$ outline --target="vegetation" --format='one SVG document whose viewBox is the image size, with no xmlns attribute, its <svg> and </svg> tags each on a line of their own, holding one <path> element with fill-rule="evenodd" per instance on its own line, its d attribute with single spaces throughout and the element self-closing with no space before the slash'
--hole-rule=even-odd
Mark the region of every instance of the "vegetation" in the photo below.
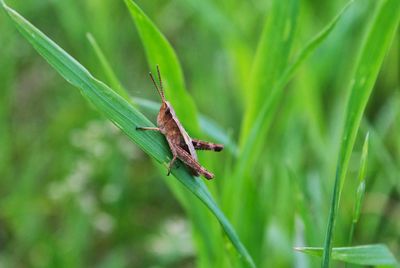
<svg viewBox="0 0 400 268">
<path fill-rule="evenodd" d="M 0 87 L 0 188 L 2 192 L 0 207 L 0 267 L 149 267 L 308 267 L 352 265 L 397 266 L 400 249 L 400 183 L 400 153 L 399 38 L 400 4 L 399 0 L 361 1 L 233 1 L 120 1 L 98 2 L 86 1 L 21 3 L 0 1 L 3 11 L 0 17 Z M 182 164 L 167 178 L 166 168 L 171 156 L 162 134 L 136 131 L 136 126 L 151 126 L 159 106 L 157 96 L 147 75 L 158 63 L 161 69 L 167 96 L 191 136 L 223 143 L 227 148 L 220 154 L 200 154 L 200 162 L 216 174 L 216 179 L 209 181 L 192 177 Z M 43 57 L 38 57 L 26 41 Z"/>
</svg>

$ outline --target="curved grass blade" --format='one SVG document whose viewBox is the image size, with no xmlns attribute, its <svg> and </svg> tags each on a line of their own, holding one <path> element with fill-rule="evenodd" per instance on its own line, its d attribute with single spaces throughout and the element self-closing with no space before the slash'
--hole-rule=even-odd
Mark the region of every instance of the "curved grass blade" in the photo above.
<svg viewBox="0 0 400 268">
<path fill-rule="evenodd" d="M 202 239 L 195 239 L 196 247 L 202 250 L 202 254 L 198 257 L 197 261 L 203 265 L 210 266 L 215 261 L 213 257 L 215 251 L 219 248 L 218 243 L 221 240 L 216 237 L 219 228 L 214 224 L 210 224 L 210 216 L 206 208 L 197 202 L 196 197 L 184 189 L 177 181 L 167 178 L 165 181 L 175 196 L 180 202 L 183 207 L 185 208 L 186 212 L 190 218 L 193 226 L 193 233 L 194 237 L 200 236 Z M 122 86 L 101 49 L 97 43 L 93 36 L 89 35 L 89 40 L 101 64 L 109 82 L 121 91 L 127 96 L 129 95 L 126 89 Z M 144 102 L 144 107 L 157 114 L 160 106 L 160 103 L 138 99 Z M 133 105 L 138 104 L 134 99 L 128 97 L 127 100 L 130 101 Z M 163 168 L 159 166 L 160 174 L 165 174 Z M 201 233 L 198 236 L 195 232 Z M 138 106 L 141 107 L 140 103 Z"/>
<path fill-rule="evenodd" d="M 217 6 L 215 2 L 208 0 L 199 1 L 195 0 L 180 0 L 179 3 L 190 8 L 192 12 L 196 12 L 203 23 L 207 25 L 207 30 L 214 31 L 217 37 L 222 37 L 221 41 L 230 40 L 234 40 L 237 34 L 237 27 L 233 26 L 234 21 L 230 20 L 230 18 Z M 218 25 L 218 27 L 214 26 Z"/>
<path fill-rule="evenodd" d="M 191 193 L 187 192 L 177 181 L 166 178 L 165 181 L 175 196 L 184 208 L 190 219 L 193 226 L 193 234 L 194 238 L 198 237 L 201 239 L 195 239 L 196 248 L 202 253 L 198 255 L 197 261 L 199 266 L 207 267 L 212 266 L 216 262 L 215 253 L 222 245 L 223 241 L 219 235 L 219 229 L 217 225 L 212 222 L 212 217 L 205 207 L 202 206 Z M 115 86 L 128 95 L 127 90 L 122 85 L 112 69 L 108 61 L 93 36 L 88 36 L 91 44 L 94 49 L 108 80 L 110 84 Z M 144 108 L 154 113 L 158 112 L 161 103 L 134 97 L 136 98 L 128 98 L 135 107 Z M 213 138 L 215 133 L 209 126 L 200 125 L 205 133 L 210 133 Z M 227 144 L 226 148 L 229 150 L 231 148 L 228 143 L 223 142 L 217 138 L 214 138 L 215 141 Z M 159 167 L 161 174 L 164 174 L 164 169 L 160 168 Z M 200 116 L 201 124 L 202 122 L 202 116 Z M 220 131 L 216 134 L 224 133 Z"/>
<path fill-rule="evenodd" d="M 379 7 L 371 21 L 372 23 L 368 29 L 364 40 L 350 87 L 350 94 L 347 105 L 344 127 L 342 134 L 342 138 L 337 165 L 336 174 L 327 229 L 325 239 L 323 261 L 322 263 L 323 267 L 329 267 L 333 236 L 334 227 L 340 201 L 340 197 L 344 182 L 350 158 L 354 145 L 364 110 L 372 90 L 384 57 L 395 34 L 400 18 L 400 1 L 396 0 L 387 0 L 379 3 Z"/>
<path fill-rule="evenodd" d="M 108 60 L 105 56 L 102 50 L 95 39 L 92 34 L 88 33 L 86 34 L 87 38 L 95 53 L 108 80 L 112 89 L 113 89 L 121 96 L 125 99 L 130 102 L 132 101 L 127 91 L 122 85 L 116 75 L 112 69 L 110 64 Z"/>
<path fill-rule="evenodd" d="M 389 182 L 400 191 L 400 185 L 397 174 L 400 174 L 400 167 L 398 167 L 396 160 L 392 157 L 385 145 L 383 141 L 383 136 L 380 132 L 375 129 L 377 128 L 373 126 L 364 118 L 361 124 L 361 129 L 365 132 L 369 132 L 371 136 L 371 150 L 376 154 L 380 164 L 385 166 L 384 172 L 386 177 L 387 177 Z"/>
<path fill-rule="evenodd" d="M 0 4 L 7 13 L 20 33 L 25 37 L 38 52 L 60 75 L 70 83 L 79 89 L 83 96 L 100 112 L 124 132 L 127 136 L 156 161 L 166 165 L 171 156 L 167 144 L 160 133 L 142 132 L 136 130 L 136 126 L 152 126 L 153 124 L 142 114 L 125 100 L 106 85 L 92 76 L 83 66 L 72 57 L 15 11 L 6 5 L 4 1 L 0 0 Z M 247 263 L 249 267 L 255 267 L 253 260 L 237 236 L 235 231 L 223 213 L 216 204 L 203 181 L 190 175 L 186 169 L 175 169 L 171 172 L 182 184 L 205 204 L 215 216 L 220 223 L 223 229 L 234 246 Z"/>
<path fill-rule="evenodd" d="M 198 134 L 199 130 L 197 112 L 194 101 L 185 89 L 184 80 L 181 67 L 178 59 L 172 47 L 167 40 L 155 25 L 139 7 L 133 0 L 124 0 L 138 31 L 145 50 L 147 59 L 151 69 L 153 70 L 158 63 L 165 81 L 164 82 L 166 89 L 165 93 L 168 99 L 172 104 L 181 122 L 194 134 Z"/>
<path fill-rule="evenodd" d="M 366 170 L 368 153 L 369 141 L 369 131 L 366 135 L 362 151 L 361 159 L 360 168 L 358 176 L 358 184 L 356 192 L 355 201 L 353 212 L 353 215 L 351 227 L 349 235 L 349 246 L 351 245 L 355 227 L 360 217 L 361 211 L 361 205 L 364 197 L 366 184 L 365 180 L 366 178 Z"/>
<path fill-rule="evenodd" d="M 15 75 L 17 68 L 17 64 L 13 56 L 13 51 L 14 37 L 6 26 L 8 26 L 3 22 L 5 19 L 0 18 L 0 29 L 3 47 L 0 52 L 1 63 L 0 78 L 0 88 L 2 89 L 0 97 L 0 173 L 0 177 L 4 178 L 11 177 L 5 174 L 12 170 L 6 167 L 11 166 L 12 154 L 12 148 L 13 133 L 11 125 L 8 119 L 11 118 L 12 104 L 11 98 L 13 90 L 12 79 Z"/>
<path fill-rule="evenodd" d="M 332 249 L 332 259 L 348 263 L 367 266 L 373 266 L 386 265 L 395 266 L 399 265 L 397 261 L 386 245 L 378 244 L 374 245 L 366 245 L 350 247 L 338 247 Z M 313 256 L 322 257 L 324 249 L 321 247 L 297 247 L 294 249 Z"/>
</svg>

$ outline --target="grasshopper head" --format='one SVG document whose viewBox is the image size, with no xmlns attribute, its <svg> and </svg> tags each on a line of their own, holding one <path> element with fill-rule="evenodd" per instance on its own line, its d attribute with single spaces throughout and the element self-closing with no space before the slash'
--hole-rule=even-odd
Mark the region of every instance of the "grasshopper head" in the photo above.
<svg viewBox="0 0 400 268">
<path fill-rule="evenodd" d="M 164 100 L 161 105 L 157 118 L 157 123 L 160 128 L 162 128 L 169 122 L 173 115 L 172 114 L 171 110 L 172 108 L 169 102 Z"/>
</svg>

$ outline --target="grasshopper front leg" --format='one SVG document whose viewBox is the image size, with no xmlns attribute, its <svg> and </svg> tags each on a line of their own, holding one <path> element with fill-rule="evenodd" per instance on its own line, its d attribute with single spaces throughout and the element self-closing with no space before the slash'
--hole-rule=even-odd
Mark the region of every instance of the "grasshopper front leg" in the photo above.
<svg viewBox="0 0 400 268">
<path fill-rule="evenodd" d="M 218 152 L 222 150 L 225 147 L 222 145 L 200 140 L 196 139 L 192 139 L 192 143 L 195 149 L 198 150 L 209 150 Z"/>
</svg>

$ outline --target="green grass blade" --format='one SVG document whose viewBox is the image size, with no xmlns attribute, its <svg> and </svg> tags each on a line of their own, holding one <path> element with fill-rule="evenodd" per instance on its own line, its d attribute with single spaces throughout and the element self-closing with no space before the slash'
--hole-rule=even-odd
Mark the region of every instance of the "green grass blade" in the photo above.
<svg viewBox="0 0 400 268">
<path fill-rule="evenodd" d="M 256 120 L 251 129 L 249 136 L 244 145 L 242 155 L 243 161 L 239 161 L 238 168 L 238 173 L 243 174 L 246 167 L 252 167 L 263 147 L 262 141 L 265 141 L 265 134 L 269 127 L 272 119 L 273 114 L 283 93 L 283 89 L 287 84 L 301 65 L 308 57 L 311 53 L 315 51 L 330 34 L 339 20 L 352 2 L 351 1 L 336 15 L 334 19 L 305 46 L 298 54 L 296 58 L 285 70 L 276 85 L 270 98 L 264 103 Z"/>
<path fill-rule="evenodd" d="M 369 28 L 366 34 L 353 78 L 350 87 L 350 95 L 347 106 L 345 120 L 336 172 L 333 194 L 324 246 L 323 267 L 329 267 L 330 257 L 332 247 L 333 233 L 336 218 L 340 200 L 340 195 L 342 190 L 349 161 L 364 110 L 372 90 L 384 57 L 395 34 L 400 18 L 400 1 L 396 0 L 387 0 L 381 2 Z"/>
<path fill-rule="evenodd" d="M 298 13 L 298 0 L 287 0 L 285 1 L 277 0 L 271 2 L 271 7 L 268 13 L 254 60 L 250 79 L 247 90 L 248 96 L 246 112 L 242 128 L 241 139 L 241 143 L 247 140 L 249 132 L 263 104 L 264 100 L 269 98 L 278 79 L 284 71 L 289 59 Z"/>
<path fill-rule="evenodd" d="M 215 2 L 207 0 L 202 1 L 192 0 L 180 0 L 181 4 L 189 7 L 194 12 L 196 12 L 197 16 L 201 19 L 203 23 L 207 25 L 207 29 L 215 32 L 217 36 L 221 38 L 224 42 L 227 39 L 232 40 L 237 33 L 237 30 L 233 24 L 234 22 L 217 6 Z M 214 26 L 218 25 L 218 27 Z M 223 32 L 223 34 L 220 33 Z"/>
<path fill-rule="evenodd" d="M 369 141 L 369 133 L 367 133 L 364 143 L 362 151 L 361 159 L 360 168 L 358 176 L 358 186 L 356 191 L 355 202 L 353 211 L 353 215 L 351 227 L 349 235 L 349 245 L 351 245 L 355 227 L 359 219 L 361 212 L 361 207 L 365 192 L 365 188 L 366 184 L 365 180 L 366 178 L 366 170 L 368 153 Z"/>
<path fill-rule="evenodd" d="M 136 126 L 151 126 L 153 125 L 146 117 L 133 107 L 124 99 L 103 83 L 95 78 L 78 62 L 15 11 L 0 1 L 0 3 L 11 19 L 16 27 L 20 32 L 60 75 L 70 83 L 80 89 L 82 94 L 94 107 L 123 131 L 126 135 L 149 155 L 158 162 L 165 164 L 170 160 L 170 152 L 163 136 L 158 133 L 136 131 Z M 223 229 L 234 246 L 250 267 L 255 267 L 252 259 L 242 244 L 233 228 L 223 213 L 219 208 L 211 196 L 203 180 L 191 176 L 185 168 L 173 169 L 172 173 L 184 186 L 201 200 L 210 210 L 215 216 L 220 223 Z"/>
<path fill-rule="evenodd" d="M 340 19 L 353 2 L 352 0 L 347 3 L 337 15 L 326 25 L 324 29 L 323 29 L 306 44 L 304 48 L 301 49 L 297 56 L 289 66 L 285 70 L 281 77 L 280 77 L 275 90 L 279 90 L 283 88 L 290 80 L 301 65 L 326 39 L 335 27 Z"/>
<path fill-rule="evenodd" d="M 157 63 L 160 67 L 167 98 L 173 106 L 179 119 L 191 132 L 199 132 L 197 113 L 196 107 L 194 101 L 185 89 L 184 80 L 181 67 L 178 59 L 172 47 L 167 40 L 155 25 L 139 7 L 133 0 L 125 0 L 125 3 L 128 8 L 137 28 L 145 50 L 147 59 L 151 69 L 154 70 Z"/>
<path fill-rule="evenodd" d="M 366 245 L 350 247 L 338 247 L 332 249 L 332 259 L 349 263 L 353 264 L 374 266 L 381 265 L 388 265 L 393 266 L 398 265 L 397 261 L 386 245 L 377 244 L 375 245 Z M 321 247 L 298 247 L 294 249 L 307 254 L 314 256 L 322 257 L 324 249 Z"/>
<path fill-rule="evenodd" d="M 361 124 L 361 128 L 370 133 L 371 137 L 371 149 L 377 156 L 380 165 L 385 165 L 384 172 L 391 184 L 395 186 L 399 190 L 400 183 L 398 182 L 398 178 L 397 176 L 400 172 L 400 167 L 397 166 L 397 162 L 391 155 L 388 150 L 385 146 L 383 140 L 383 135 L 377 131 L 365 118 Z"/>
<path fill-rule="evenodd" d="M 58 71 L 63 78 L 73 85 L 79 88 L 84 96 L 100 111 L 108 118 L 112 121 L 145 151 L 159 162 L 167 162 L 169 155 L 169 151 L 167 146 L 161 135 L 154 133 L 143 133 L 135 130 L 135 125 L 153 125 L 150 121 L 106 85 L 92 76 L 83 66 L 37 29 L 14 10 L 7 6 L 2 2 L 3 7 L 15 24 L 17 28 L 21 33 L 32 45 L 48 62 L 52 67 Z"/>
<path fill-rule="evenodd" d="M 111 88 L 115 90 L 118 94 L 128 101 L 130 102 L 131 100 L 127 91 L 122 85 L 116 75 L 112 69 L 110 64 L 108 60 L 101 49 L 93 35 L 89 33 L 87 33 L 87 38 L 95 53 L 99 61 L 108 81 L 109 81 Z"/>
<path fill-rule="evenodd" d="M 329 35 L 335 27 L 340 19 L 348 8 L 352 2 L 351 1 L 334 17 L 332 21 L 313 38 L 311 40 L 298 54 L 294 61 L 287 67 L 279 79 L 269 98 L 264 103 L 256 119 L 244 144 L 234 173 L 239 182 L 231 187 L 235 188 L 229 191 L 237 193 L 241 189 L 243 189 L 244 178 L 248 171 L 253 168 L 255 162 L 264 148 L 265 136 L 269 128 L 273 118 L 273 115 L 277 108 L 280 100 L 283 95 L 283 90 L 294 74 L 311 53 L 315 51 Z M 231 193 L 226 195 L 231 196 Z"/>
</svg>

